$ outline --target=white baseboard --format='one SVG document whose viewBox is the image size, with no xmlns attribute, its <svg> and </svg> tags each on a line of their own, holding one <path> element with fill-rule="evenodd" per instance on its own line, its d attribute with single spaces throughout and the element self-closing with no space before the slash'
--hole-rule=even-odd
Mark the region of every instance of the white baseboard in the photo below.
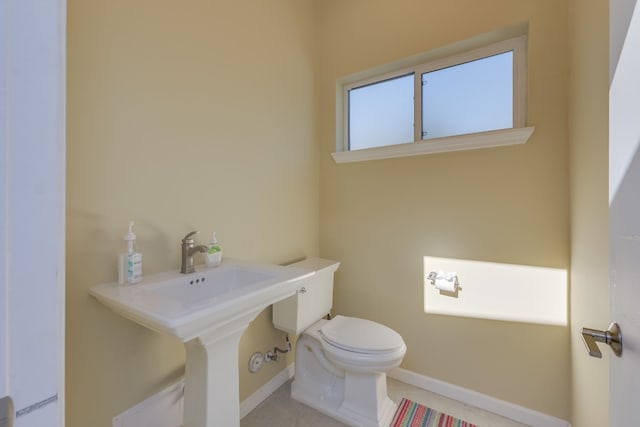
<svg viewBox="0 0 640 427">
<path fill-rule="evenodd" d="M 423 389 L 479 408 L 514 420 L 535 427 L 569 427 L 572 425 L 567 421 L 524 407 L 467 389 L 400 368 L 397 368 L 388 373 L 389 377 Z"/>
<path fill-rule="evenodd" d="M 243 418 L 291 378 L 294 376 L 294 364 L 290 364 L 278 374 L 248 397 L 240 403 L 240 418 Z"/>
<path fill-rule="evenodd" d="M 113 418 L 112 427 L 181 427 L 183 423 L 183 395 L 184 379 L 177 382 L 134 406 L 117 416 Z"/>
<path fill-rule="evenodd" d="M 153 395 L 113 418 L 112 427 L 181 427 L 183 423 L 183 395 L 184 379 Z M 261 403 L 294 375 L 294 367 L 292 363 L 246 399 L 240 403 L 240 419 L 245 416 Z"/>
<path fill-rule="evenodd" d="M 569 422 L 546 414 L 467 389 L 400 368 L 396 368 L 389 373 L 389 377 L 428 391 L 453 399 L 534 427 L 571 427 Z M 183 379 L 113 418 L 113 427 L 182 427 L 183 393 Z M 240 403 L 240 418 L 244 417 L 290 379 L 294 376 L 294 363 L 286 367 L 269 381 Z"/>
</svg>

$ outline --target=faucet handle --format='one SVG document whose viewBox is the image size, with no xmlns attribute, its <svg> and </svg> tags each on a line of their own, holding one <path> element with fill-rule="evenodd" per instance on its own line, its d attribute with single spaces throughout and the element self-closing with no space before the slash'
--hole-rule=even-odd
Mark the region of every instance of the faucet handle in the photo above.
<svg viewBox="0 0 640 427">
<path fill-rule="evenodd" d="M 182 239 L 183 244 L 184 243 L 192 243 L 194 238 L 190 237 L 196 234 L 200 232 L 198 231 L 193 231 L 189 233 Z"/>
</svg>

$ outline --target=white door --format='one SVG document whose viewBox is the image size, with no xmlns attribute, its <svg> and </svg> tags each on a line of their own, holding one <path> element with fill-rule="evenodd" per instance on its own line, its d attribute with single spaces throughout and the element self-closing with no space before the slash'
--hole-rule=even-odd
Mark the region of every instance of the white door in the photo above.
<svg viewBox="0 0 640 427">
<path fill-rule="evenodd" d="M 65 130 L 65 64 L 66 0 L 47 1 L 35 0 L 0 0 L 0 411 L 6 412 L 6 395 L 12 399 L 11 417 L 15 427 L 51 427 L 64 426 L 64 204 Z M 4 427 L 2 416 L 0 412 L 0 426 Z"/>
<path fill-rule="evenodd" d="M 8 290 L 6 277 L 8 260 L 6 248 L 7 244 L 6 210 L 7 186 L 6 179 L 7 155 L 5 137 L 7 130 L 7 111 L 5 99 L 7 99 L 6 89 L 5 85 L 0 85 L 0 215 L 0 427 L 4 427 L 13 412 L 12 403 L 9 399 L 9 388 L 7 367 L 7 334 Z M 6 59 L 8 47 L 8 32 L 5 24 L 7 20 L 7 7 L 3 4 L 0 10 L 0 82 L 4 81 L 8 68 Z"/>
<path fill-rule="evenodd" d="M 611 65 L 612 76 L 609 95 L 609 121 L 610 167 L 609 171 L 610 239 L 610 318 L 619 324 L 622 332 L 623 349 L 621 357 L 610 357 L 610 427 L 637 425 L 637 407 L 640 394 L 640 7 L 635 7 L 635 0 L 611 0 L 611 38 L 612 46 Z"/>
<path fill-rule="evenodd" d="M 8 94 L 6 85 L 0 84 L 0 399 L 8 398 L 9 394 L 9 388 L 7 366 L 8 355 L 7 343 L 8 327 L 7 320 L 8 308 L 7 263 L 8 259 L 6 247 L 8 230 L 6 225 L 7 221 L 7 179 L 5 171 L 7 170 L 7 152 L 6 137 L 8 124 L 7 115 Z M 6 77 L 9 69 L 7 59 L 9 48 L 8 12 L 9 12 L 8 4 L 2 3 L 0 7 L 0 82 L 6 81 Z M 0 406 L 0 426 L 4 427 L 2 423 L 7 421 L 11 411 L 8 400 L 3 400 Z"/>
</svg>

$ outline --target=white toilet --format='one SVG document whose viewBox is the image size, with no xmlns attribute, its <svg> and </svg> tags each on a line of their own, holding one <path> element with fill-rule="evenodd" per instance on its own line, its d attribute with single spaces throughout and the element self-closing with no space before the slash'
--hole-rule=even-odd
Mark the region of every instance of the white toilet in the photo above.
<svg viewBox="0 0 640 427">
<path fill-rule="evenodd" d="M 400 364 L 406 352 L 406 346 L 401 336 L 390 328 L 372 321 L 352 317 L 336 316 L 330 320 L 324 319 L 332 308 L 334 274 L 340 262 L 316 258 L 311 258 L 292 265 L 296 267 L 315 271 L 314 275 L 300 284 L 297 294 L 273 305 L 273 321 L 276 328 L 299 336 L 296 347 L 295 376 L 292 385 L 292 397 L 297 400 L 351 426 L 360 427 L 388 427 L 397 407 L 387 395 L 386 373 Z"/>
</svg>

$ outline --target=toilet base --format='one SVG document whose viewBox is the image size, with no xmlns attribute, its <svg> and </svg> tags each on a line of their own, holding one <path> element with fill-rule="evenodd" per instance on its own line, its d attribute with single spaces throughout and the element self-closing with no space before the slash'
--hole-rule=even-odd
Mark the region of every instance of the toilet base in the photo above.
<svg viewBox="0 0 640 427">
<path fill-rule="evenodd" d="M 346 372 L 345 379 L 345 393 L 343 402 L 338 409 L 338 413 L 343 415 L 347 419 L 351 421 L 348 424 L 360 426 L 385 427 L 389 425 L 394 414 L 397 406 L 387 395 L 386 373 L 381 373 L 365 374 L 354 372 Z"/>
<path fill-rule="evenodd" d="M 361 372 L 344 369 L 329 361 L 322 347 L 318 331 L 327 320 L 321 320 L 302 334 L 296 344 L 295 376 L 291 386 L 292 398 L 332 418 L 354 427 L 388 427 L 398 406 L 387 396 L 386 372 Z"/>
<path fill-rule="evenodd" d="M 291 388 L 291 396 L 296 400 L 332 418 L 354 427 L 388 427 L 398 406 L 387 396 L 386 379 L 386 374 L 380 373 L 365 374 L 345 372 L 344 378 L 329 374 L 324 378 L 330 380 L 320 384 L 313 381 L 309 381 L 303 376 L 298 379 L 294 378 Z"/>
</svg>

